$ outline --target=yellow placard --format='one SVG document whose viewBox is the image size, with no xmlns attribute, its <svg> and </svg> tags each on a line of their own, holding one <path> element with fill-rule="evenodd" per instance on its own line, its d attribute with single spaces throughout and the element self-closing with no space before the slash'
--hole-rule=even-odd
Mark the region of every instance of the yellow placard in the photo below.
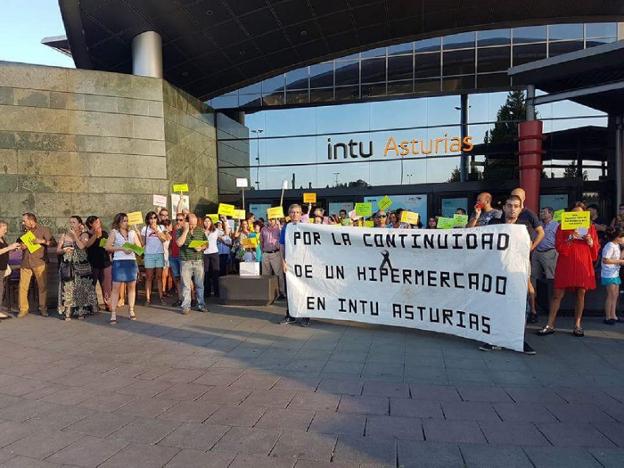
<svg viewBox="0 0 624 468">
<path fill-rule="evenodd" d="M 43 247 L 39 244 L 35 243 L 36 237 L 32 231 L 28 231 L 24 234 L 20 238 L 27 248 L 30 253 L 33 253 Z"/>
<path fill-rule="evenodd" d="M 402 212 L 400 222 L 405 223 L 412 225 L 417 225 L 419 221 L 419 215 L 420 214 L 405 210 L 403 211 Z"/>
<path fill-rule="evenodd" d="M 561 220 L 561 229 L 566 230 L 574 230 L 580 228 L 589 228 L 591 224 L 590 213 L 589 211 L 574 211 L 570 212 L 566 212 L 562 213 Z"/>
<path fill-rule="evenodd" d="M 257 238 L 246 238 L 241 241 L 241 245 L 242 245 L 244 249 L 255 249 L 257 246 Z"/>
<path fill-rule="evenodd" d="M 553 220 L 560 223 L 561 221 L 562 215 L 565 211 L 565 209 L 562 209 L 554 211 L 553 216 Z"/>
<path fill-rule="evenodd" d="M 439 217 L 437 221 L 437 228 L 440 229 L 450 229 L 455 227 L 455 219 L 453 218 Z"/>
<path fill-rule="evenodd" d="M 218 209 L 218 215 L 228 216 L 230 217 L 234 216 L 235 206 L 230 204 L 220 203 Z"/>
<path fill-rule="evenodd" d="M 303 193 L 303 202 L 307 204 L 308 203 L 315 204 L 317 201 L 317 194 L 315 193 Z"/>
<path fill-rule="evenodd" d="M 468 220 L 468 215 L 454 214 L 453 218 L 454 220 L 454 227 L 459 227 L 463 228 L 467 226 Z"/>
<path fill-rule="evenodd" d="M 219 215 L 217 214 L 209 214 L 205 215 L 208 216 L 214 224 L 215 223 L 219 220 Z"/>
<path fill-rule="evenodd" d="M 201 248 L 207 245 L 209 243 L 206 241 L 197 240 L 193 240 L 190 242 L 188 247 L 192 249 Z"/>
<path fill-rule="evenodd" d="M 189 189 L 188 184 L 174 184 L 173 187 L 173 192 L 176 193 L 189 192 Z"/>
<path fill-rule="evenodd" d="M 377 204 L 380 210 L 382 210 L 386 211 L 393 203 L 393 202 L 386 194 L 384 197 L 377 202 Z"/>
<path fill-rule="evenodd" d="M 364 223 L 363 227 L 373 228 L 374 226 L 374 221 L 370 221 L 366 220 Z"/>
<path fill-rule="evenodd" d="M 138 211 L 136 212 L 132 212 L 127 214 L 128 219 L 128 223 L 131 225 L 138 225 L 143 224 L 143 217 L 142 212 Z"/>
<path fill-rule="evenodd" d="M 363 202 L 365 203 L 357 203 L 355 204 L 355 208 L 356 216 L 363 217 L 368 217 L 372 216 L 372 203 L 368 202 Z"/>
<path fill-rule="evenodd" d="M 235 219 L 241 219 L 239 220 L 245 219 L 246 215 L 246 211 L 244 210 L 239 209 L 235 209 L 232 217 Z"/>
<path fill-rule="evenodd" d="M 267 215 L 268 219 L 279 219 L 284 218 L 283 206 L 278 206 L 276 207 L 268 208 L 267 211 Z"/>
</svg>

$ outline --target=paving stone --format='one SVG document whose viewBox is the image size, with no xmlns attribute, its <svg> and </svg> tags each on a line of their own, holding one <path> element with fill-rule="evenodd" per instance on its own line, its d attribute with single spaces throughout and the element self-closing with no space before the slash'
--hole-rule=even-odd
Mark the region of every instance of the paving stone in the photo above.
<svg viewBox="0 0 624 468">
<path fill-rule="evenodd" d="M 403 467 L 463 467 L 464 463 L 459 449 L 457 445 L 407 440 L 398 440 L 398 466 Z"/>
<path fill-rule="evenodd" d="M 52 394 L 44 396 L 41 400 L 50 402 L 61 405 L 75 405 L 90 398 L 91 394 L 87 392 L 82 388 L 78 387 L 71 387 L 61 392 Z"/>
<path fill-rule="evenodd" d="M 99 467 L 104 468 L 128 468 L 132 467 L 141 468 L 148 468 L 152 467 L 157 468 L 164 466 L 169 461 L 180 451 L 178 448 L 172 447 L 141 445 L 129 445 L 114 455 Z"/>
<path fill-rule="evenodd" d="M 314 392 L 322 378 L 311 375 L 308 373 L 297 373 L 289 372 L 280 377 L 277 383 L 272 388 L 276 390 L 312 391 Z"/>
<path fill-rule="evenodd" d="M 357 464 L 389 464 L 394 466 L 396 462 L 396 440 L 378 440 L 368 437 L 345 436 L 339 436 L 334 453 L 333 461 Z"/>
<path fill-rule="evenodd" d="M 400 398 L 410 398 L 410 392 L 409 385 L 400 383 L 395 383 L 379 381 L 368 381 L 364 383 L 363 395 L 368 396 L 376 396 Z"/>
<path fill-rule="evenodd" d="M 219 409 L 214 413 L 210 417 L 206 422 L 210 424 L 233 426 L 243 426 L 250 427 L 255 425 L 265 412 L 265 408 L 256 408 L 245 406 L 241 406 L 237 407 L 233 406 L 226 406 Z"/>
<path fill-rule="evenodd" d="M 47 458 L 46 461 L 54 463 L 90 467 L 94 467 L 99 465 L 124 448 L 128 443 L 113 439 L 105 439 L 89 436 L 82 438 Z"/>
<path fill-rule="evenodd" d="M 529 423 L 507 422 L 483 421 L 478 423 L 490 444 L 497 445 L 512 446 L 516 445 L 527 446 L 542 446 L 549 445 L 548 440 L 537 430 L 535 426 Z"/>
<path fill-rule="evenodd" d="M 157 380 L 175 383 L 187 383 L 192 382 L 204 375 L 206 372 L 200 369 L 171 369 L 171 370 L 157 377 L 156 380 Z M 197 384 L 202 384 L 201 382 L 193 382 Z M 203 384 L 205 385 L 211 385 L 209 384 Z"/>
<path fill-rule="evenodd" d="M 98 412 L 67 427 L 69 430 L 93 436 L 102 437 L 106 437 L 134 420 L 133 418 L 126 416 L 109 413 L 104 413 Z"/>
<path fill-rule="evenodd" d="M 180 426 L 173 432 L 158 443 L 158 445 L 171 446 L 182 448 L 188 448 L 207 451 L 229 430 L 229 426 L 223 426 L 206 424 L 192 423 L 185 423 Z"/>
<path fill-rule="evenodd" d="M 577 422 L 581 423 L 598 422 L 612 422 L 615 420 L 609 416 L 598 407 L 593 405 L 575 403 L 571 404 L 563 403 L 561 404 L 549 404 L 545 405 L 550 412 L 555 415 L 557 419 L 563 422 Z"/>
<path fill-rule="evenodd" d="M 366 437 L 385 439 L 390 439 L 394 438 L 416 440 L 423 440 L 423 432 L 421 420 L 416 418 L 410 418 L 394 416 L 370 416 L 367 418 L 366 431 Z"/>
<path fill-rule="evenodd" d="M 173 385 L 169 382 L 146 380 L 137 380 L 137 381 L 125 387 L 119 388 L 116 392 L 124 395 L 128 395 L 133 397 L 150 398 L 164 391 Z"/>
<path fill-rule="evenodd" d="M 4 468 L 56 468 L 62 466 L 60 465 L 23 456 L 16 456 L 4 462 L 0 465 Z"/>
<path fill-rule="evenodd" d="M 624 466 L 624 449 L 589 449 L 589 451 L 598 461 L 603 467 L 608 468 L 619 468 Z"/>
<path fill-rule="evenodd" d="M 505 387 L 504 389 L 509 396 L 517 403 L 563 403 L 565 402 L 553 389 L 529 387 L 531 388 L 513 387 Z"/>
<path fill-rule="evenodd" d="M 288 406 L 289 409 L 309 409 L 323 411 L 336 411 L 337 408 L 340 401 L 340 395 L 330 394 L 320 391 L 318 392 L 298 392 L 294 397 Z"/>
<path fill-rule="evenodd" d="M 296 459 L 292 458 L 259 457 L 246 455 L 237 455 L 234 459 L 232 463 L 228 468 L 247 468 L 251 466 L 255 468 L 291 468 L 296 464 Z"/>
<path fill-rule="evenodd" d="M 214 387 L 202 395 L 197 401 L 204 401 L 222 405 L 237 405 L 244 401 L 253 391 L 252 389 L 242 388 L 223 387 L 219 386 L 220 387 Z"/>
<path fill-rule="evenodd" d="M 195 400 L 202 396 L 203 394 L 212 389 L 212 387 L 191 383 L 177 383 L 158 394 L 154 398 L 158 399 L 173 400 Z"/>
<path fill-rule="evenodd" d="M 32 458 L 43 459 L 68 446 L 84 436 L 77 433 L 65 431 L 63 432 L 58 431 L 42 432 L 33 433 L 7 446 L 5 449 L 15 454 Z"/>
<path fill-rule="evenodd" d="M 614 444 L 592 426 L 590 424 L 570 423 L 537 423 L 536 426 L 548 439 L 555 447 L 582 447 L 605 448 L 615 448 Z"/>
<path fill-rule="evenodd" d="M 298 430 L 303 431 L 307 430 L 314 415 L 314 412 L 309 410 L 271 409 L 268 409 L 256 424 L 257 427 L 281 430 Z"/>
<path fill-rule="evenodd" d="M 318 461 L 312 460 L 306 460 L 300 459 L 296 461 L 295 468 L 352 468 L 353 465 L 349 463 L 325 462 Z M 365 466 L 364 464 L 359 466 Z"/>
<path fill-rule="evenodd" d="M 314 432 L 330 434 L 346 434 L 350 435 L 363 436 L 366 422 L 366 416 L 353 414 L 328 412 L 319 412 L 314 415 L 314 418 L 309 428 L 309 432 Z"/>
<path fill-rule="evenodd" d="M 3 420 L 19 422 L 51 412 L 59 409 L 59 405 L 58 405 L 41 400 L 23 400 L 0 410 L 0 420 Z"/>
<path fill-rule="evenodd" d="M 332 435 L 306 432 L 300 431 L 290 431 L 281 435 L 275 446 L 269 456 L 281 458 L 290 457 L 298 459 L 303 459 L 324 461 L 331 462 L 332 455 L 336 442 L 336 436 Z"/>
<path fill-rule="evenodd" d="M 50 429 L 63 429 L 96 413 L 96 411 L 91 409 L 85 408 L 78 406 L 72 406 L 60 405 L 57 409 L 34 416 L 25 422 L 35 424 L 42 426 L 44 426 Z"/>
<path fill-rule="evenodd" d="M 358 397 L 343 395 L 341 398 L 338 411 L 348 413 L 368 414 L 385 415 L 389 413 L 389 399 L 384 397 Z"/>
<path fill-rule="evenodd" d="M 153 417 L 157 417 L 173 406 L 179 403 L 176 401 L 151 398 L 149 399 L 134 400 L 119 408 L 114 412 L 117 414 L 134 417 L 144 417 L 148 418 Z"/>
<path fill-rule="evenodd" d="M 183 449 L 167 463 L 166 468 L 227 468 L 233 460 L 236 455 L 220 452 L 204 452 L 199 450 L 187 449 Z"/>
<path fill-rule="evenodd" d="M 511 402 L 512 400 L 510 396 L 501 388 L 497 387 L 481 386 L 459 386 L 458 391 L 464 401 L 481 402 Z"/>
<path fill-rule="evenodd" d="M 483 402 L 442 402 L 442 408 L 446 419 L 451 420 L 492 421 L 500 421 L 499 417 L 495 411 L 491 403 Z"/>
<path fill-rule="evenodd" d="M 182 401 L 169 408 L 164 412 L 158 416 L 159 419 L 182 422 L 202 422 L 206 420 L 221 407 L 216 403 L 205 401 Z"/>
<path fill-rule="evenodd" d="M 37 431 L 36 427 L 25 423 L 4 421 L 0 423 L 0 446 L 4 447 Z"/>
<path fill-rule="evenodd" d="M 270 374 L 259 374 L 248 373 L 243 375 L 229 385 L 233 388 L 240 388 L 254 390 L 267 390 L 274 386 L 280 378 L 278 376 Z"/>
<path fill-rule="evenodd" d="M 543 406 L 536 403 L 495 403 L 493 405 L 496 412 L 504 422 L 555 422 L 558 420 Z"/>
<path fill-rule="evenodd" d="M 446 401 L 461 401 L 461 398 L 456 388 L 452 386 L 419 384 L 411 383 L 410 388 L 412 399 L 417 400 L 430 400 L 439 402 Z"/>
<path fill-rule="evenodd" d="M 258 455 L 267 456 L 279 438 L 280 433 L 276 431 L 257 428 L 237 427 L 232 427 L 217 443 L 212 450 L 230 453 L 256 454 Z"/>
<path fill-rule="evenodd" d="M 285 408 L 290 404 L 291 400 L 296 396 L 296 391 L 270 389 L 272 390 L 261 390 L 253 391 L 241 404 L 241 406 L 252 407 L 260 407 L 267 408 L 271 407 L 276 408 Z"/>
<path fill-rule="evenodd" d="M 102 412 L 112 412 L 134 400 L 133 398 L 129 398 L 128 395 L 124 395 L 116 393 L 107 393 L 105 394 L 101 394 L 95 395 L 81 402 L 79 406 Z"/>
<path fill-rule="evenodd" d="M 486 440 L 477 422 L 473 421 L 453 421 L 429 419 L 430 420 L 423 420 L 423 425 L 425 436 L 425 440 L 430 441 L 460 443 L 486 443 Z"/>
<path fill-rule="evenodd" d="M 610 440 L 616 444 L 620 447 L 624 447 L 624 424 L 620 423 L 612 422 L 600 422 L 591 424 Z"/>
<path fill-rule="evenodd" d="M 562 468 L 579 467 L 588 468 L 595 467 L 597 468 L 601 466 L 597 460 L 587 451 L 579 448 L 571 447 L 565 449 L 558 447 L 528 447 L 524 450 L 535 468 Z"/>
<path fill-rule="evenodd" d="M 463 444 L 459 446 L 465 462 L 465 465 L 469 468 L 497 468 L 503 466 L 507 468 L 530 468 L 533 466 L 524 451 L 519 447 L 505 447 L 476 444 Z"/>
<path fill-rule="evenodd" d="M 444 417 L 440 403 L 434 401 L 424 400 L 415 400 L 400 398 L 390 398 L 390 414 L 393 416 L 416 417 L 423 418 L 438 418 L 443 419 Z"/>
<path fill-rule="evenodd" d="M 134 420 L 111 434 L 108 438 L 115 438 L 134 443 L 150 445 L 155 444 L 161 440 L 176 429 L 180 424 L 176 422 L 167 421 L 149 418 L 135 418 Z"/>
</svg>

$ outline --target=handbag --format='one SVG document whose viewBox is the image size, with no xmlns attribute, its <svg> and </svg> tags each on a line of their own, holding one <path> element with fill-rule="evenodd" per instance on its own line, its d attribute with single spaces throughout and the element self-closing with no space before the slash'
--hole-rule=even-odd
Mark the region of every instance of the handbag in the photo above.
<svg viewBox="0 0 624 468">
<path fill-rule="evenodd" d="M 60 263 L 59 272 L 60 279 L 63 281 L 68 281 L 73 279 L 73 266 L 71 261 L 65 261 L 65 260 Z"/>
</svg>

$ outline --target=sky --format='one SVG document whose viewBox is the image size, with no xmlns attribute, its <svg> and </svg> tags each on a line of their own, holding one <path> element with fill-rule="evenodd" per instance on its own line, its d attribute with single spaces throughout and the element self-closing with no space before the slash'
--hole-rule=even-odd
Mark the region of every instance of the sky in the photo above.
<svg viewBox="0 0 624 468">
<path fill-rule="evenodd" d="M 46 65 L 68 67 L 74 67 L 73 60 L 57 51 L 42 44 L 41 41 L 44 37 L 64 35 L 65 31 L 57 0 L 1 0 L 2 13 L 0 17 L 0 61 L 22 62 Z"/>
</svg>

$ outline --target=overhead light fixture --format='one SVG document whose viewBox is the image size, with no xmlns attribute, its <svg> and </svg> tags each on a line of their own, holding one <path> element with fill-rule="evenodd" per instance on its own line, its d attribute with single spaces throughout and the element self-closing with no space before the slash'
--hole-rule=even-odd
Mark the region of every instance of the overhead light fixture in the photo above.
<svg viewBox="0 0 624 468">
<path fill-rule="evenodd" d="M 207 16 L 212 16 L 214 13 L 214 11 L 210 9 L 205 12 Z"/>
<path fill-rule="evenodd" d="M 306 37 L 308 35 L 308 31 L 304 29 L 300 31 L 300 36 L 302 37 Z"/>
</svg>

